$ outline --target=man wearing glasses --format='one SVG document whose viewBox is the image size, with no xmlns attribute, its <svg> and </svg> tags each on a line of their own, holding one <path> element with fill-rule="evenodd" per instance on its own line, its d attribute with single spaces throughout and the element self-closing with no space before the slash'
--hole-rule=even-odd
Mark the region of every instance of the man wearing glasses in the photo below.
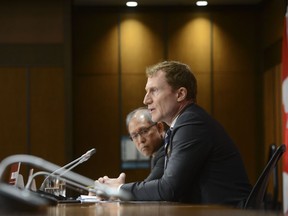
<svg viewBox="0 0 288 216">
<path fill-rule="evenodd" d="M 163 142 L 165 133 L 164 124 L 160 122 L 154 123 L 151 118 L 151 115 L 148 109 L 144 107 L 139 108 L 134 110 L 127 115 L 126 120 L 127 129 L 130 135 L 130 137 L 139 152 L 143 155 L 151 158 L 151 171 L 148 177 L 143 181 L 149 181 L 154 179 L 158 179 L 162 177 L 164 168 L 164 144 Z"/>
</svg>

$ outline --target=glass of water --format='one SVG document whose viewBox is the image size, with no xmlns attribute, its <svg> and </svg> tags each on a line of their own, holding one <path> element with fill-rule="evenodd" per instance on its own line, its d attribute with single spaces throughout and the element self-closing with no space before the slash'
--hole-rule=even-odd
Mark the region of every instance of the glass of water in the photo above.
<svg viewBox="0 0 288 216">
<path fill-rule="evenodd" d="M 45 192 L 52 194 L 56 196 L 59 196 L 66 197 L 66 186 L 65 181 L 62 180 L 56 177 L 52 177 L 52 176 L 46 179 L 44 183 L 45 184 L 44 189 Z"/>
</svg>

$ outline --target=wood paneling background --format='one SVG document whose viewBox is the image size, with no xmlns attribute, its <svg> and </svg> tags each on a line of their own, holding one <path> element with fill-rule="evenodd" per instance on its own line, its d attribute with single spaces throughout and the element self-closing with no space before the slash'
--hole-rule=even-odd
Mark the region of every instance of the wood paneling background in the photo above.
<svg viewBox="0 0 288 216">
<path fill-rule="evenodd" d="M 0 159 L 12 154 L 23 153 L 38 155 L 54 163 L 62 165 L 81 155 L 89 149 L 95 147 L 98 151 L 89 161 L 78 167 L 76 171 L 91 178 L 97 178 L 104 175 L 117 176 L 121 171 L 120 137 L 127 134 L 125 123 L 126 114 L 133 109 L 143 105 L 144 89 L 146 83 L 145 68 L 150 65 L 166 59 L 181 61 L 190 65 L 198 80 L 198 103 L 202 106 L 222 124 L 235 142 L 241 153 L 252 184 L 254 183 L 266 163 L 267 151 L 270 142 L 281 142 L 279 104 L 278 78 L 281 66 L 281 45 L 284 4 L 277 0 L 265 1 L 258 6 L 228 7 L 209 7 L 204 9 L 176 7 L 150 8 L 130 11 L 122 8 L 103 8 L 74 6 L 72 1 L 45 0 L 40 2 L 35 0 L 22 1 L 6 0 L 0 8 L 0 96 L 2 105 L 0 109 Z M 127 170 L 127 181 L 141 180 L 146 176 L 149 170 Z"/>
<path fill-rule="evenodd" d="M 67 161 L 66 128 L 65 120 L 67 111 L 68 110 L 65 104 L 66 93 L 65 95 L 64 40 L 64 2 L 55 0 L 38 2 L 33 0 L 21 1 L 14 0 L 10 1 L 2 1 L 0 10 L 0 89 L 1 106 L 0 111 L 0 160 L 9 155 L 16 154 L 32 154 L 43 158 L 54 163 L 61 165 Z"/>
</svg>

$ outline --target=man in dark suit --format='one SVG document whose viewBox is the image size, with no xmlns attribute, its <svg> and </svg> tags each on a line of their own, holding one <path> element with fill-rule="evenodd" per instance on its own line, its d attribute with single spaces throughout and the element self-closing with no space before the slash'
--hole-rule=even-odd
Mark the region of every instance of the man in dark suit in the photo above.
<svg viewBox="0 0 288 216">
<path fill-rule="evenodd" d="M 236 147 L 233 142 L 219 123 L 212 118 L 209 114 L 196 104 L 197 83 L 195 78 L 188 65 L 174 61 L 165 61 L 146 69 L 147 79 L 144 103 L 148 106 L 154 122 L 162 121 L 169 125 L 170 137 L 166 143 L 166 162 L 163 176 L 159 179 L 146 182 L 135 182 L 125 184 L 125 174 L 122 173 L 118 178 L 112 179 L 106 176 L 98 179 L 99 182 L 128 191 L 132 194 L 134 200 L 151 200 L 158 201 L 163 200 L 168 201 L 185 202 L 201 204 L 221 204 L 239 206 L 247 197 L 251 189 L 241 157 Z"/>
<path fill-rule="evenodd" d="M 145 107 L 141 107 L 134 110 L 127 115 L 126 120 L 127 129 L 130 135 L 130 137 L 139 152 L 143 155 L 151 158 L 151 171 L 148 177 L 143 181 L 148 181 L 161 178 L 163 174 L 164 170 L 164 145 L 165 125 L 161 122 L 155 123 L 152 121 L 150 111 Z"/>
</svg>

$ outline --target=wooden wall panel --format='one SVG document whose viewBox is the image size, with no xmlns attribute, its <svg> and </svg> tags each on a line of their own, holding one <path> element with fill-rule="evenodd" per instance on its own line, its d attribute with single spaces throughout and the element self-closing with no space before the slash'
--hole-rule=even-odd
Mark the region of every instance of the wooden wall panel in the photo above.
<svg viewBox="0 0 288 216">
<path fill-rule="evenodd" d="M 64 53 L 63 49 L 64 33 L 64 6 L 63 1 L 53 0 L 36 1 L 34 0 L 20 1 L 16 0 L 5 0 L 1 2 L 0 13 L 0 43 L 2 48 L 0 53 L 1 59 L 0 64 L 7 67 L 8 69 L 1 68 L 0 79 L 2 91 L 8 93 L 5 97 L 0 96 L 5 100 L 6 107 L 3 106 L 0 111 L 1 115 L 7 113 L 3 118 L 7 123 L 3 131 L 6 135 L 0 137 L 0 142 L 6 143 L 10 146 L 1 145 L 1 147 L 9 149 L 2 152 L 10 155 L 18 153 L 36 154 L 57 163 L 62 163 L 66 162 L 65 146 L 65 111 L 64 103 L 65 97 L 64 92 L 64 72 L 63 65 Z"/>
<path fill-rule="evenodd" d="M 284 23 L 284 16 L 286 9 L 286 5 L 285 1 L 270 0 L 272 1 L 264 1 L 262 6 L 261 15 L 259 21 L 261 27 L 260 48 L 262 55 L 260 59 L 260 64 L 262 68 L 261 74 L 262 110 L 263 112 L 261 117 L 263 124 L 261 137 L 263 141 L 264 149 L 264 159 L 262 167 L 264 166 L 267 161 L 269 147 L 272 143 L 279 145 L 283 143 L 282 124 L 282 118 L 281 114 L 282 110 L 281 87 L 281 68 L 282 70 L 281 58 L 282 38 Z M 282 201 L 283 190 L 282 189 L 282 159 L 278 162 L 279 174 L 279 190 L 278 199 Z M 271 181 L 268 189 L 268 193 L 272 194 L 273 181 Z"/>
<path fill-rule="evenodd" d="M 79 157 L 88 150 L 92 148 L 96 148 L 96 154 L 88 161 L 77 169 L 81 173 L 89 177 L 96 179 L 101 176 L 106 175 L 115 176 L 119 174 L 120 170 L 120 137 L 119 122 L 118 75 L 113 75 L 101 74 L 103 75 L 91 76 L 79 76 L 75 81 L 75 89 L 77 90 L 75 93 L 75 109 L 74 107 L 75 115 L 75 125 L 74 129 L 75 133 L 75 152 Z"/>
<path fill-rule="evenodd" d="M 120 169 L 120 134 L 119 106 L 120 102 L 119 98 L 120 94 L 119 89 L 119 66 L 118 17 L 118 13 L 104 13 L 92 11 L 79 11 L 75 12 L 73 38 L 74 38 L 73 55 L 74 62 L 73 67 L 75 81 L 74 84 L 74 96 L 73 100 L 74 106 L 74 157 L 78 157 L 93 147 L 96 148 L 96 154 L 82 166 L 76 169 L 76 170 L 85 175 L 95 179 L 104 175 L 115 175 L 119 173 Z"/>
<path fill-rule="evenodd" d="M 197 100 L 198 104 L 202 106 L 209 112 L 211 112 L 211 42 L 211 24 L 210 15 L 207 13 L 173 13 L 168 15 L 169 24 L 167 25 L 168 31 L 168 59 L 175 60 L 188 64 L 191 68 L 197 79 L 198 83 L 198 93 Z"/>
<path fill-rule="evenodd" d="M 276 82 L 275 77 L 275 70 L 274 68 L 269 70 L 264 73 L 263 86 L 263 92 L 264 98 L 263 102 L 264 126 L 264 151 L 267 156 L 268 154 L 268 149 L 271 144 L 276 143 L 277 136 L 276 135 L 276 124 L 275 119 L 276 121 L 275 93 L 276 88 L 275 86 Z"/>
<path fill-rule="evenodd" d="M 278 146 L 283 143 L 282 122 L 282 111 L 281 90 L 281 65 L 277 65 L 270 69 L 265 71 L 263 75 L 263 112 L 264 126 L 263 124 L 264 132 L 264 146 L 265 162 L 267 162 L 269 158 L 268 159 L 269 149 L 271 144 L 275 144 Z M 278 162 L 279 172 L 279 200 L 282 200 L 282 172 L 281 174 L 282 166 L 282 159 Z M 273 190 L 273 179 L 271 178 L 271 183 L 269 184 L 268 191 L 271 194 Z"/>
<path fill-rule="evenodd" d="M 245 73 L 250 74 L 256 70 L 257 49 L 259 45 L 257 42 L 258 38 L 256 36 L 257 31 L 259 31 L 256 18 L 258 14 L 254 11 L 248 12 L 241 10 L 236 12 L 214 13 L 212 14 L 213 18 L 213 51 L 214 49 L 213 58 L 214 70 L 216 74 L 218 70 L 219 71 L 230 73 Z"/>
<path fill-rule="evenodd" d="M 126 126 L 126 122 L 125 122 L 127 114 L 134 109 L 141 106 L 145 106 L 143 103 L 145 93 L 145 87 L 147 78 L 146 77 L 145 73 L 144 72 L 141 74 L 123 74 L 122 77 L 122 98 L 123 120 L 122 125 L 124 134 L 127 134 Z"/>
<path fill-rule="evenodd" d="M 109 73 L 118 74 L 118 68 L 119 49 L 118 36 L 118 14 L 108 13 L 97 13 L 89 11 L 85 11 L 82 13 L 80 12 L 75 14 L 74 20 L 75 24 L 75 30 L 73 36 L 74 41 L 73 48 L 74 70 L 76 74 L 86 74 Z"/>
<path fill-rule="evenodd" d="M 60 165 L 64 165 L 66 161 L 65 155 L 65 117 L 64 72 L 63 68 L 30 68 L 30 94 L 29 98 L 30 106 L 29 104 L 30 112 L 30 127 L 31 147 L 31 154 L 40 156 L 47 160 Z"/>
<path fill-rule="evenodd" d="M 200 13 L 175 13 L 169 14 L 168 33 L 169 42 L 168 47 L 168 55 L 169 59 L 178 60 L 186 63 L 190 65 L 192 69 L 195 73 L 209 73 L 210 71 L 211 42 L 211 22 L 210 17 L 208 13 L 204 14 Z M 177 19 L 174 18 L 177 17 Z"/>
<path fill-rule="evenodd" d="M 0 68 L 0 96 L 1 100 L 0 125 L 0 161 L 4 158 L 10 155 L 18 153 L 27 153 L 26 132 L 27 128 L 26 121 L 26 79 L 25 68 Z"/>
<path fill-rule="evenodd" d="M 215 73 L 214 92 L 214 117 L 222 124 L 237 146 L 241 154 L 248 173 L 252 182 L 256 181 L 260 173 L 256 173 L 258 163 L 257 162 L 258 158 L 257 154 L 261 151 L 257 151 L 256 118 L 256 110 L 255 108 L 256 104 L 254 92 L 254 80 L 246 76 L 248 75 L 238 74 L 230 75 L 226 73 Z"/>
<path fill-rule="evenodd" d="M 63 15 L 63 1 L 53 0 L 44 0 L 40 1 L 30 0 L 21 1 L 17 0 L 1 0 L 0 15 L 0 43 L 32 43 L 30 44 L 39 43 L 58 43 L 63 42 L 64 38 L 63 31 L 64 22 Z"/>
<path fill-rule="evenodd" d="M 261 19 L 259 19 L 259 23 L 261 24 L 261 37 L 259 38 L 261 42 L 261 50 L 265 49 L 269 46 L 282 38 L 284 21 L 284 17 L 286 12 L 286 1 L 270 0 L 268 1 L 263 1 L 263 4 L 261 12 Z"/>
<path fill-rule="evenodd" d="M 122 64 L 121 72 L 124 74 L 145 74 L 145 70 L 147 66 L 157 63 L 163 60 L 164 52 L 164 35 L 163 16 L 160 14 L 148 13 L 150 14 L 142 13 L 144 14 L 125 14 L 121 15 L 121 24 L 120 28 L 121 36 L 120 34 L 121 42 L 120 40 L 121 51 L 120 55 L 121 59 L 121 66 Z"/>
<path fill-rule="evenodd" d="M 254 171 L 259 169 L 258 159 L 259 155 L 257 150 L 257 117 L 256 78 L 256 47 L 255 43 L 256 39 L 255 18 L 255 14 L 242 12 L 227 12 L 224 16 L 221 12 L 213 14 L 213 19 L 214 23 L 213 30 L 213 78 L 214 82 L 213 97 L 213 113 L 215 118 L 222 123 L 238 147 L 245 163 L 251 182 L 254 184 L 260 173 Z M 237 27 L 234 26 L 237 22 Z"/>
<path fill-rule="evenodd" d="M 195 74 L 197 81 L 197 103 L 202 107 L 209 113 L 212 115 L 213 113 L 213 101 L 212 94 L 213 86 L 211 74 L 204 72 L 206 73 L 199 73 Z"/>
<path fill-rule="evenodd" d="M 0 160 L 10 155 L 17 154 L 30 154 L 38 156 L 57 164 L 63 164 L 66 162 L 65 153 L 65 124 L 64 115 L 65 111 L 64 102 L 64 74 L 63 69 L 59 68 L 0 68 L 0 80 L 1 96 L 2 102 L 0 118 L 1 123 L 0 130 L 1 149 Z M 22 174 L 27 174 L 22 169 Z"/>
</svg>

